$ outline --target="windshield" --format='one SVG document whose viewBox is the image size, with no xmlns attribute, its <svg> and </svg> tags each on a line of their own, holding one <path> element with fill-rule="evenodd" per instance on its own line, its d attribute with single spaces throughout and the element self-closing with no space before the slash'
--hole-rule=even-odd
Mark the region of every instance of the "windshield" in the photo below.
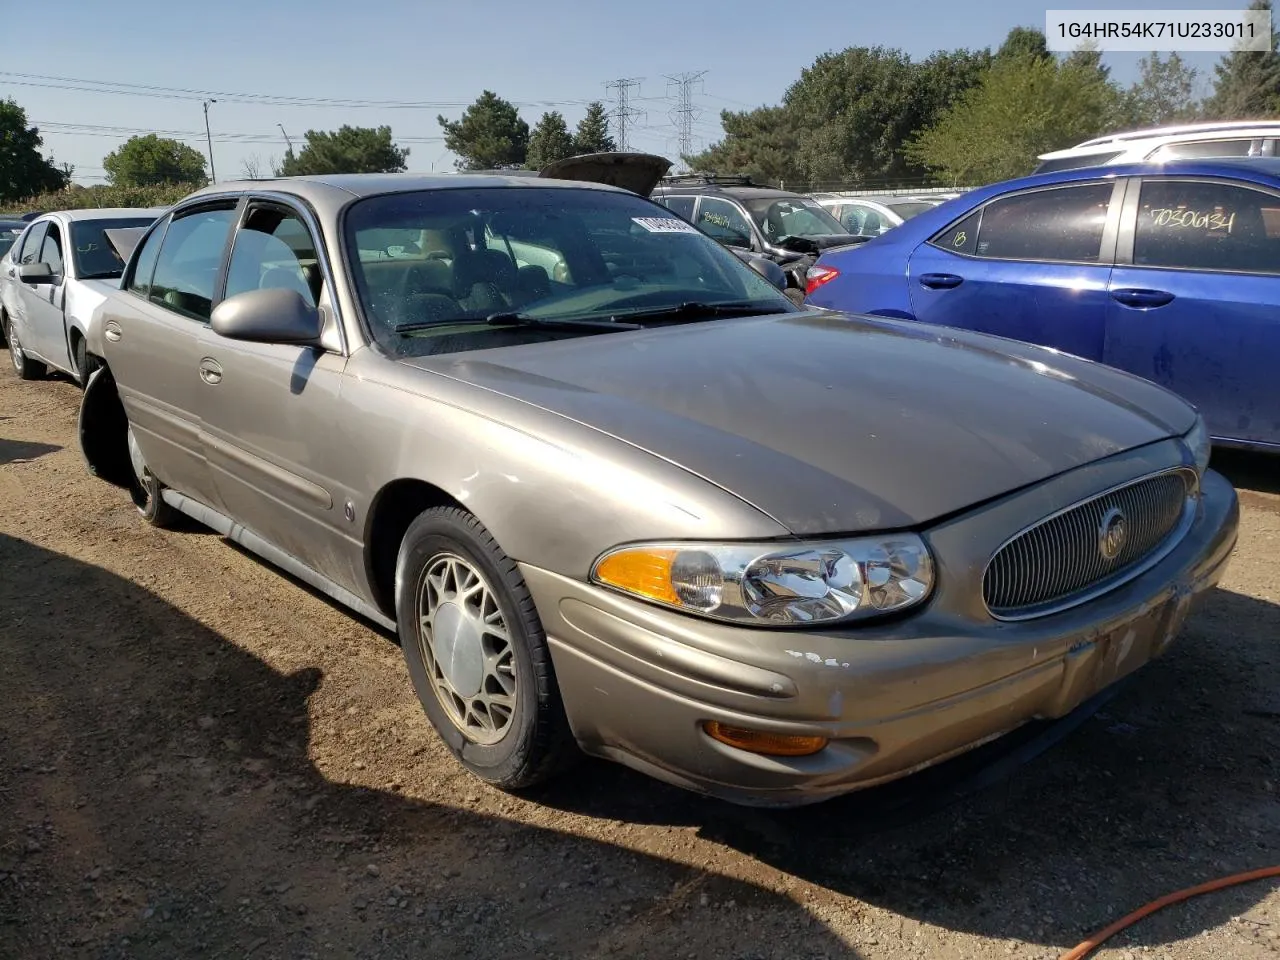
<svg viewBox="0 0 1280 960">
<path fill-rule="evenodd" d="M 683 322 L 739 313 L 770 313 L 798 309 L 776 288 L 723 247 L 663 207 L 639 196 L 602 190 L 543 187 L 444 189 L 376 196 L 353 203 L 345 216 L 344 235 L 356 290 L 374 338 L 391 353 L 423 355 L 606 332 L 659 321 L 655 315 L 669 312 Z"/>
<path fill-rule="evenodd" d="M 745 205 L 769 242 L 776 243 L 787 237 L 807 237 L 837 235 L 845 235 L 849 232 L 815 200 L 797 197 L 780 199 L 770 198 L 747 201 Z"/>
<path fill-rule="evenodd" d="M 885 203 L 891 210 L 905 221 L 921 213 L 933 209 L 934 204 L 926 201 L 906 201 L 904 202 L 891 202 Z"/>
<path fill-rule="evenodd" d="M 71 226 L 76 274 L 79 279 L 109 279 L 118 278 L 122 275 L 125 264 L 116 253 L 103 231 L 122 228 L 149 226 L 155 218 L 141 217 L 82 221 L 73 221 Z"/>
</svg>

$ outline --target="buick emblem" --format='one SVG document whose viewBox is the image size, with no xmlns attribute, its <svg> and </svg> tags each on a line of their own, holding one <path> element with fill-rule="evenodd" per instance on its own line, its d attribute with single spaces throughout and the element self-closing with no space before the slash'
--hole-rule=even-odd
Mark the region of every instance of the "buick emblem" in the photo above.
<svg viewBox="0 0 1280 960">
<path fill-rule="evenodd" d="M 1116 506 L 1106 512 L 1102 519 L 1098 529 L 1098 549 L 1102 557 L 1108 561 L 1113 560 L 1121 553 L 1127 541 L 1128 535 L 1128 522 L 1122 510 Z"/>
</svg>

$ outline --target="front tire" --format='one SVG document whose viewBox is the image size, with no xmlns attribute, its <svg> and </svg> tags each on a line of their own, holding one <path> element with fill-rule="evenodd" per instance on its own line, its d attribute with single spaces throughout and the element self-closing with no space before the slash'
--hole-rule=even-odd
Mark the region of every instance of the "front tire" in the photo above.
<svg viewBox="0 0 1280 960">
<path fill-rule="evenodd" d="M 130 460 L 133 468 L 135 481 L 130 492 L 139 513 L 149 524 L 161 528 L 169 528 L 174 526 L 180 517 L 179 513 L 164 500 L 161 494 L 163 486 L 146 465 L 143 455 L 130 425 L 128 429 L 127 438 Z"/>
<path fill-rule="evenodd" d="M 531 597 L 518 570 L 476 518 L 459 508 L 443 507 L 424 511 L 407 530 L 397 560 L 396 605 L 401 645 L 416 692 L 429 719 L 456 758 L 475 776 L 503 790 L 519 790 L 548 780 L 577 755 L 556 684 L 547 641 Z"/>
</svg>

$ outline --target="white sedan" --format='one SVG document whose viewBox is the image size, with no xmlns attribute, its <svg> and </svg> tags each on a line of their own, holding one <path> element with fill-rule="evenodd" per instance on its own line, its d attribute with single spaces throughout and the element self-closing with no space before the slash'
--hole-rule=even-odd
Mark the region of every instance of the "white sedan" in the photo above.
<svg viewBox="0 0 1280 960">
<path fill-rule="evenodd" d="M 105 290 L 118 287 L 124 264 L 106 235 L 107 230 L 149 227 L 164 209 L 117 208 L 64 211 L 44 214 L 32 220 L 0 260 L 0 334 L 8 344 L 16 372 L 24 379 L 38 379 L 51 368 L 70 374 L 83 386 L 92 367 L 86 347 L 96 308 L 103 302 Z"/>
</svg>

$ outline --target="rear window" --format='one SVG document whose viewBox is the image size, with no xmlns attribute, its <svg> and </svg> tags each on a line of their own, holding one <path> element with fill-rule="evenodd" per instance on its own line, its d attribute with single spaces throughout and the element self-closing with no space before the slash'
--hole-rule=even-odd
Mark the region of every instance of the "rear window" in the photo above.
<svg viewBox="0 0 1280 960">
<path fill-rule="evenodd" d="M 1047 173 L 1068 170 L 1086 168 L 1092 166 L 1104 165 L 1112 162 L 1122 156 L 1123 150 L 1118 152 L 1082 155 L 1052 159 L 1044 161 L 1035 168 L 1034 173 Z"/>
</svg>

